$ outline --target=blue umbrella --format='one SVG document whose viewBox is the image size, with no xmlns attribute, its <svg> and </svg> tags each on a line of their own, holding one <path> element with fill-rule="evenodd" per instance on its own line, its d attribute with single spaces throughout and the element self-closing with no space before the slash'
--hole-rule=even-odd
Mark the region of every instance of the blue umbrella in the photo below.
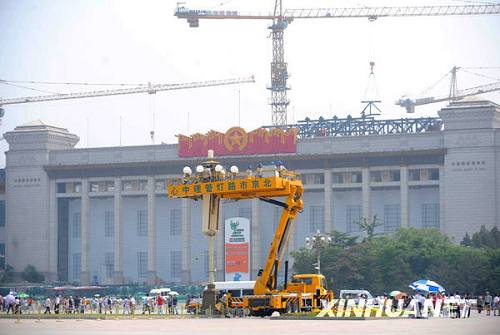
<svg viewBox="0 0 500 335">
<path fill-rule="evenodd" d="M 421 291 L 429 293 L 440 293 L 445 292 L 445 289 L 439 284 L 433 281 L 425 279 L 421 279 L 421 280 L 416 281 L 409 285 L 409 287 L 415 290 Z"/>
</svg>

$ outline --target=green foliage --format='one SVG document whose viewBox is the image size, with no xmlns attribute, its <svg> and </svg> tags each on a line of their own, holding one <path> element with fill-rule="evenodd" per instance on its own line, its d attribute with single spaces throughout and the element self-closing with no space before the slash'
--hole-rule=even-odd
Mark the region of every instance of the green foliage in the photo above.
<svg viewBox="0 0 500 335">
<path fill-rule="evenodd" d="M 6 265 L 5 268 L 6 269 L 0 270 L 0 283 L 9 283 L 13 281 L 13 272 L 14 268 L 10 265 Z"/>
<path fill-rule="evenodd" d="M 21 274 L 22 279 L 28 282 L 33 283 L 40 283 L 44 281 L 45 279 L 44 275 L 43 275 L 37 271 L 36 267 L 32 265 L 27 265 Z"/>
<path fill-rule="evenodd" d="M 465 236 L 461 242 L 461 245 L 465 246 L 469 246 L 477 248 L 500 248 L 500 232 L 497 227 L 493 227 L 489 232 L 483 224 L 480 230 L 481 231 L 474 233 L 471 238 L 467 232 Z"/>
<path fill-rule="evenodd" d="M 334 232 L 330 235 L 340 238 L 322 250 L 321 256 L 322 272 L 337 292 L 341 289 L 367 289 L 377 294 L 394 290 L 409 291 L 408 285 L 418 279 L 432 279 L 443 285 L 450 293 L 457 290 L 463 293 L 483 293 L 487 289 L 494 292 L 500 291 L 500 248 L 477 248 L 454 244 L 446 235 L 435 229 L 402 228 L 391 236 L 372 237 L 357 244 L 354 239 L 348 243 L 344 233 Z M 292 254 L 295 259 L 294 268 L 297 273 L 315 273 L 312 265 L 315 261 L 315 255 L 308 250 L 302 249 Z M 484 232 L 478 232 L 478 239 L 484 242 L 480 245 L 494 245 L 495 237 L 483 238 Z M 489 234 L 495 236 L 495 231 Z"/>
</svg>

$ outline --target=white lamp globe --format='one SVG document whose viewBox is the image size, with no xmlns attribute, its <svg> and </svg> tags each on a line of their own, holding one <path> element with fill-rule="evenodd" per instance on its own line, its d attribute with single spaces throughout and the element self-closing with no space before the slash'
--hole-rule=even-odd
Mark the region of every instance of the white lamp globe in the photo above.
<svg viewBox="0 0 500 335">
<path fill-rule="evenodd" d="M 223 170 L 223 166 L 219 164 L 218 163 L 215 167 L 215 171 L 219 173 Z"/>
<path fill-rule="evenodd" d="M 204 171 L 204 167 L 202 165 L 198 165 L 197 167 L 196 165 L 196 172 L 199 173 L 203 173 Z"/>
<path fill-rule="evenodd" d="M 237 166 L 233 165 L 230 169 L 231 173 L 236 174 L 240 171 L 239 170 Z"/>
<path fill-rule="evenodd" d="M 183 169 L 183 174 L 190 175 L 192 174 L 192 171 L 190 167 L 189 166 L 185 166 Z"/>
</svg>

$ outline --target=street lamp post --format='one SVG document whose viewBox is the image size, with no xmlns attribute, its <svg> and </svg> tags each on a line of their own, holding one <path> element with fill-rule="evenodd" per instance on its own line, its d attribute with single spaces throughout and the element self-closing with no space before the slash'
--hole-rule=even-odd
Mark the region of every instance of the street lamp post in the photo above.
<svg viewBox="0 0 500 335">
<path fill-rule="evenodd" d="M 305 238 L 306 246 L 309 250 L 316 250 L 317 262 L 315 263 L 318 275 L 319 274 L 321 274 L 321 259 L 320 261 L 321 254 L 321 250 L 327 246 L 331 241 L 331 237 L 317 230 L 317 231 L 313 236 Z"/>
</svg>

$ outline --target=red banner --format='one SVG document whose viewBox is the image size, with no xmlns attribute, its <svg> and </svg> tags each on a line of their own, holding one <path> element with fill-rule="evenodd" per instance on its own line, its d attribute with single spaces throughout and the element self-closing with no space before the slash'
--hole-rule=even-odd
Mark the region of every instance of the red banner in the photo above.
<svg viewBox="0 0 500 335">
<path fill-rule="evenodd" d="M 238 244 L 230 243 L 225 243 L 226 253 L 226 267 L 225 269 L 226 273 L 236 272 L 247 273 L 249 268 L 248 261 L 248 243 L 242 243 Z"/>
<path fill-rule="evenodd" d="M 209 149 L 213 149 L 216 156 L 241 155 L 269 154 L 282 153 L 296 153 L 296 149 L 297 129 L 282 130 L 278 128 L 269 129 L 259 128 L 248 133 L 243 128 L 237 127 L 231 127 L 226 133 L 222 133 L 212 130 L 205 135 L 198 133 L 190 136 L 178 135 L 178 151 L 179 157 L 206 157 Z"/>
</svg>

